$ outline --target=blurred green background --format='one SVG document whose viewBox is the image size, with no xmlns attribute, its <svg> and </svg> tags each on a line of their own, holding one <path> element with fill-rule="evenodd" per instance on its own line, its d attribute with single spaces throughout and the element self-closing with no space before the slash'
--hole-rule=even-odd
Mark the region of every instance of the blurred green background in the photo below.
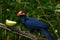
<svg viewBox="0 0 60 40">
<path fill-rule="evenodd" d="M 54 28 L 54 29 L 54 33 L 56 29 L 57 30 L 57 34 L 59 38 L 60 36 L 60 0 L 0 0 L 0 21 L 1 23 L 5 23 L 6 19 L 13 20 L 11 21 L 15 21 L 18 23 L 16 25 L 11 28 L 13 28 L 22 29 L 20 30 L 25 31 L 29 30 L 29 29 L 25 27 L 20 23 L 18 18 L 16 14 L 17 14 L 17 12 L 21 10 L 25 10 L 27 12 L 27 16 L 30 17 L 32 17 L 42 21 L 48 24 L 50 28 L 49 32 L 53 33 L 53 31 L 50 29 Z M 7 31 L 1 28 L 0 29 L 0 40 L 31 40 L 25 37 L 21 36 L 20 36 L 16 34 L 15 34 L 12 32 Z M 37 32 L 35 30 L 33 34 L 38 35 L 38 33 L 42 34 L 40 36 L 44 37 L 44 36 L 41 32 Z"/>
</svg>

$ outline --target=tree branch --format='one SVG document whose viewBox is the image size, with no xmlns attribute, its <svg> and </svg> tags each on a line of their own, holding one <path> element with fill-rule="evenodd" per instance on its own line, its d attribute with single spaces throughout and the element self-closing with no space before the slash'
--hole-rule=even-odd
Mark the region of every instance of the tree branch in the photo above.
<svg viewBox="0 0 60 40">
<path fill-rule="evenodd" d="M 44 40 L 44 38 L 36 36 L 37 35 L 33 35 L 30 33 L 28 33 L 24 31 L 18 30 L 14 28 L 10 27 L 7 27 L 5 24 L 1 23 L 0 24 L 0 28 L 7 29 L 5 30 L 12 31 L 14 33 L 18 34 L 25 37 L 29 38 L 33 40 Z"/>
</svg>

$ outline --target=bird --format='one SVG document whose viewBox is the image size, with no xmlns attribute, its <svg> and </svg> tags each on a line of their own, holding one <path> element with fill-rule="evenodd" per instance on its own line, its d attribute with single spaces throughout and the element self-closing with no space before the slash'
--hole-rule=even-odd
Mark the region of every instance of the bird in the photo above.
<svg viewBox="0 0 60 40">
<path fill-rule="evenodd" d="M 24 26 L 29 28 L 29 30 L 33 31 L 33 29 L 38 30 L 44 33 L 44 34 L 47 39 L 48 40 L 57 40 L 57 38 L 51 35 L 48 30 L 49 28 L 49 26 L 45 23 L 36 19 L 31 17 L 27 17 L 26 12 L 25 10 L 20 10 L 17 14 L 17 15 L 19 18 L 19 19 Z"/>
</svg>

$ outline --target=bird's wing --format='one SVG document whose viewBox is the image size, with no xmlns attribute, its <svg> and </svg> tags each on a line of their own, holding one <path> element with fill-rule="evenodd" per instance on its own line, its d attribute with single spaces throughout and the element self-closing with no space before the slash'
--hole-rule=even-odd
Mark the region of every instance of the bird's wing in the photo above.
<svg viewBox="0 0 60 40">
<path fill-rule="evenodd" d="M 35 19 L 29 18 L 31 19 L 29 19 L 25 22 L 25 26 L 26 25 L 30 27 L 42 28 L 46 28 L 47 26 L 48 25 L 44 23 Z"/>
</svg>

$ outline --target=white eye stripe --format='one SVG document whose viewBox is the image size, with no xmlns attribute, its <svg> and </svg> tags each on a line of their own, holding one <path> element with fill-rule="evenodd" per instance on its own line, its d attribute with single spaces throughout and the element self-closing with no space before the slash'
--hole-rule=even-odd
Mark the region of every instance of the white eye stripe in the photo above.
<svg viewBox="0 0 60 40">
<path fill-rule="evenodd" d="M 25 13 L 22 13 L 22 15 L 25 15 Z"/>
</svg>

